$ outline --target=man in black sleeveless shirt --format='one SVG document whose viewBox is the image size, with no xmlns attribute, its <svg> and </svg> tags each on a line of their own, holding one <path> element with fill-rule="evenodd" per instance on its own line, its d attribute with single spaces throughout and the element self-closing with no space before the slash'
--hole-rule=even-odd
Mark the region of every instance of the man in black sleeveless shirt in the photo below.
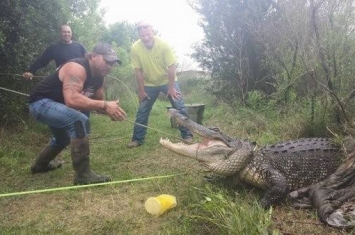
<svg viewBox="0 0 355 235">
<path fill-rule="evenodd" d="M 54 60 L 57 68 L 61 65 L 70 60 L 76 58 L 83 58 L 87 52 L 86 48 L 82 44 L 78 42 L 72 41 L 72 33 L 71 29 L 69 25 L 62 25 L 60 29 L 61 40 L 54 44 L 49 46 L 44 52 L 30 67 L 28 71 L 23 74 L 23 77 L 27 79 L 32 79 L 34 73 L 38 70 L 48 65 L 50 61 Z"/>
<path fill-rule="evenodd" d="M 89 157 L 89 143 L 90 125 L 87 113 L 94 110 L 108 115 L 113 121 L 123 121 L 126 115 L 125 111 L 120 107 L 116 101 L 107 101 L 103 100 L 104 93 L 103 89 L 104 77 L 109 73 L 116 62 L 121 63 L 114 50 L 107 44 L 97 44 L 92 53 L 88 53 L 85 58 L 77 58 L 69 61 L 57 69 L 55 73 L 46 78 L 36 85 L 29 98 L 29 109 L 35 119 L 49 126 L 53 137 L 50 142 L 41 152 L 30 169 L 32 173 L 38 173 L 50 171 L 61 167 L 61 164 L 55 165 L 51 162 L 66 146 L 71 145 L 71 154 L 73 166 L 75 173 L 74 184 L 86 184 L 106 182 L 111 179 L 107 176 L 96 174 L 90 170 Z"/>
</svg>

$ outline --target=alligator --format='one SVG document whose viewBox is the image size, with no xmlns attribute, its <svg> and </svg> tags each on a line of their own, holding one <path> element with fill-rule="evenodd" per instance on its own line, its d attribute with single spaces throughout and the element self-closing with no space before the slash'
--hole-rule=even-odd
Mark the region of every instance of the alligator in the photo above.
<svg viewBox="0 0 355 235">
<path fill-rule="evenodd" d="M 259 148 L 255 142 L 230 137 L 222 132 L 217 128 L 208 128 L 193 121 L 174 109 L 169 109 L 170 118 L 174 118 L 176 123 L 186 127 L 193 133 L 201 137 L 202 142 L 190 144 L 182 143 L 172 143 L 169 139 L 161 138 L 159 143 L 164 147 L 180 155 L 191 157 L 201 162 L 212 172 L 223 177 L 249 184 L 265 191 L 260 203 L 264 208 L 268 208 L 289 197 L 294 201 L 295 205 L 312 206 L 316 207 L 321 221 L 335 227 L 347 228 L 355 226 L 355 208 L 346 212 L 336 210 L 349 199 L 355 197 L 355 170 L 355 161 L 351 161 L 341 164 L 345 155 L 340 145 L 335 143 L 330 138 L 304 138 L 277 143 Z M 348 220 L 349 214 L 353 216 L 352 220 Z"/>
</svg>

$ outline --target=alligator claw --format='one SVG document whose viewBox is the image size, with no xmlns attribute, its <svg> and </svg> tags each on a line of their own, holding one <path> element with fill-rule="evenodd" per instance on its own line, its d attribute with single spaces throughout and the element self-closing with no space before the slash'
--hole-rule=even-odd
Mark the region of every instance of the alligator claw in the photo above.
<svg viewBox="0 0 355 235">
<path fill-rule="evenodd" d="M 219 180 L 222 178 L 214 175 L 206 175 L 208 176 L 204 176 L 204 178 L 207 182 L 211 183 L 215 183 L 219 181 Z"/>
<path fill-rule="evenodd" d="M 331 214 L 329 216 L 326 220 L 326 223 L 334 227 L 342 228 L 346 229 L 349 228 L 353 228 L 355 225 L 355 211 L 353 210 L 350 212 L 345 213 L 345 215 L 340 209 L 335 211 Z"/>
</svg>

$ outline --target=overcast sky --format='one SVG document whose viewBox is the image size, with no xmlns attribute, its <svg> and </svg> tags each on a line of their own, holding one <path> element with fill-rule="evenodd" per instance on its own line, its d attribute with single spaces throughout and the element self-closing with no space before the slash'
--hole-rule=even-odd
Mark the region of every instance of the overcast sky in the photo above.
<svg viewBox="0 0 355 235">
<path fill-rule="evenodd" d="M 184 64 L 189 63 L 193 63 L 189 56 L 193 51 L 192 46 L 193 44 L 202 40 L 204 35 L 202 28 L 198 26 L 199 16 L 188 4 L 185 0 L 101 0 L 100 8 L 106 8 L 106 14 L 104 19 L 107 25 L 117 22 L 126 21 L 130 23 L 135 23 L 143 20 L 151 22 L 155 30 L 157 30 L 161 37 L 167 41 L 174 49 L 178 58 L 180 63 Z"/>
</svg>

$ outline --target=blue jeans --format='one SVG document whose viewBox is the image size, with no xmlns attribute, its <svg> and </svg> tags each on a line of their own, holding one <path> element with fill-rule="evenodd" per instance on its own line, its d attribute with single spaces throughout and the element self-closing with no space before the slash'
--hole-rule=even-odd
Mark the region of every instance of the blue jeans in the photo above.
<svg viewBox="0 0 355 235">
<path fill-rule="evenodd" d="M 64 148 L 70 144 L 70 139 L 82 137 L 84 136 L 78 136 L 78 124 L 81 125 L 81 129 L 79 129 L 83 131 L 79 134 L 86 136 L 90 133 L 90 125 L 88 116 L 89 112 L 83 113 L 74 109 L 70 108 L 63 104 L 54 101 L 50 99 L 45 98 L 29 104 L 29 108 L 30 112 L 35 119 L 40 122 L 49 126 L 51 132 L 53 136 L 50 141 L 50 145 L 59 148 Z"/>
<path fill-rule="evenodd" d="M 144 89 L 146 93 L 150 99 L 146 98 L 140 102 L 139 108 L 136 114 L 136 118 L 135 122 L 143 125 L 147 126 L 148 122 L 149 115 L 156 100 L 160 92 L 167 94 L 168 88 L 168 84 L 160 86 L 145 86 Z M 139 125 L 135 125 L 133 133 L 132 141 L 136 141 L 142 144 L 144 140 L 147 130 L 147 128 Z M 188 116 L 182 97 L 178 100 L 174 100 L 169 96 L 169 100 L 173 108 L 178 109 L 183 115 Z M 181 137 L 184 139 L 192 136 L 191 132 L 185 127 L 180 126 L 179 129 L 181 133 Z M 180 92 L 179 86 L 175 81 L 175 87 L 176 91 Z"/>
</svg>

